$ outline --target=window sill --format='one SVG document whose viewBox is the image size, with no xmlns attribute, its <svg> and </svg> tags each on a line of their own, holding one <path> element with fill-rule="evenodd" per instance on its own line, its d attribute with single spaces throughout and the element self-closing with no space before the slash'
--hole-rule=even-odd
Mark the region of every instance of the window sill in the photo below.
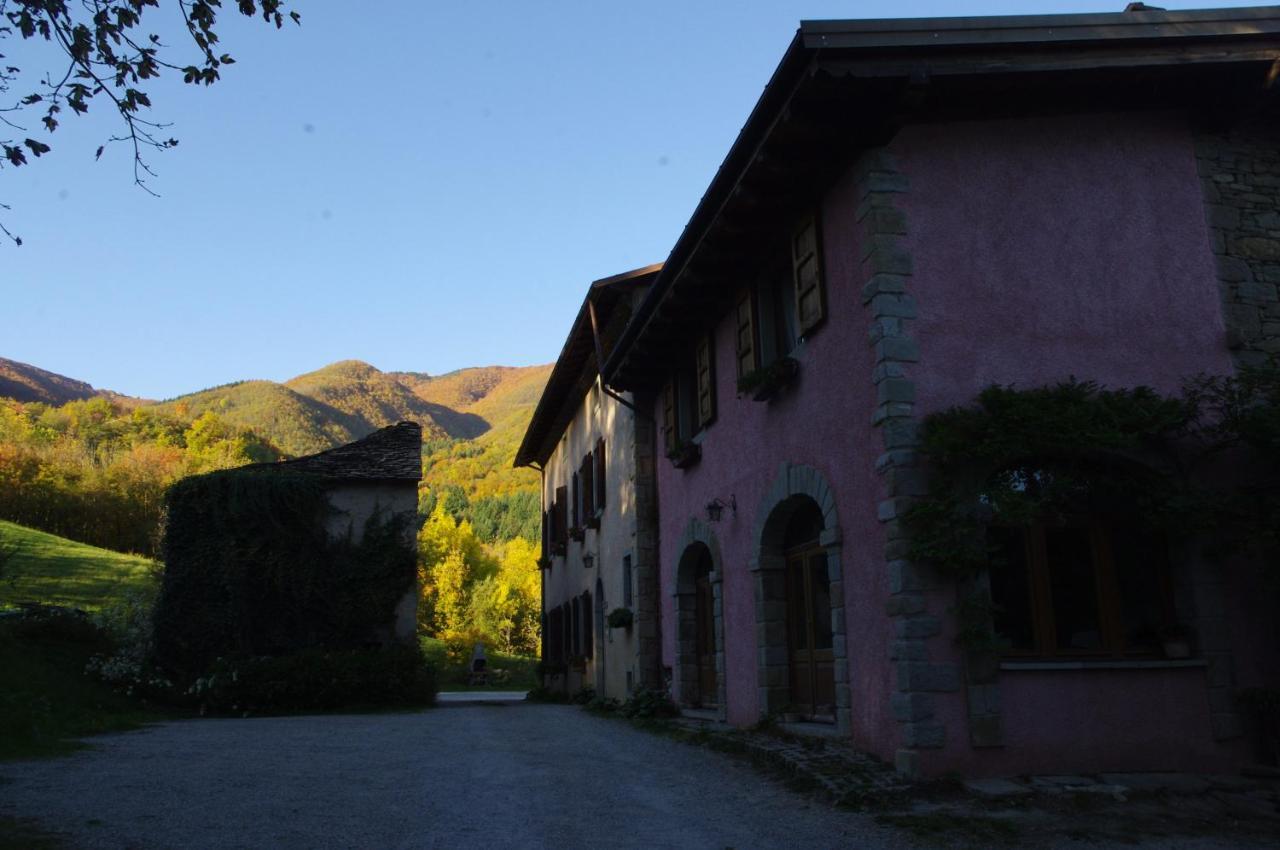
<svg viewBox="0 0 1280 850">
<path fill-rule="evenodd" d="M 1200 668 L 1207 667 L 1207 661 L 1200 658 L 1190 659 L 1155 659 L 1143 660 L 1131 659 L 1040 661 L 1002 661 L 999 666 L 1001 670 L 1014 671 L 1092 670 L 1124 670 L 1157 669 Z"/>
</svg>

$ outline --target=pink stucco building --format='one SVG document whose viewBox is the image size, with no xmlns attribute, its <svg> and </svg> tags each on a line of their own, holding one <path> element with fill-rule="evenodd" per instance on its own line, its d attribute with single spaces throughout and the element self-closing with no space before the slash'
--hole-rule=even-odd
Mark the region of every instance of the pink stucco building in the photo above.
<svg viewBox="0 0 1280 850">
<path fill-rule="evenodd" d="M 767 715 L 832 728 L 911 774 L 1230 769 L 1253 757 L 1235 696 L 1240 689 L 1280 682 L 1273 600 L 1257 592 L 1247 563 L 1210 564 L 1191 546 L 1130 574 L 1114 529 L 1029 531 L 1013 578 L 992 589 L 1014 641 L 990 669 L 978 670 L 957 640 L 956 585 L 908 558 L 901 517 L 928 479 L 913 449 L 924 416 L 973 401 L 990 384 L 1041 387 L 1075 376 L 1118 388 L 1144 385 L 1170 393 L 1196 373 L 1226 374 L 1280 351 L 1280 117 L 1275 90 L 1280 8 L 1037 17 L 804 23 L 671 254 L 602 367 L 605 386 L 630 393 L 658 425 L 657 502 L 660 661 L 675 700 L 745 726 Z M 1190 657 L 1174 658 L 1134 635 L 1137 621 L 1148 631 L 1182 624 L 1194 635 Z"/>
</svg>

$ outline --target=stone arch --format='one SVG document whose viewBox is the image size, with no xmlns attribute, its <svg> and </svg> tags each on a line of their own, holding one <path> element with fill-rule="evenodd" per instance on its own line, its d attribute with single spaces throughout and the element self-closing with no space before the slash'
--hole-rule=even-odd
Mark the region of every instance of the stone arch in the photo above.
<svg viewBox="0 0 1280 850">
<path fill-rule="evenodd" d="M 841 549 L 842 540 L 834 492 L 821 472 L 811 467 L 784 463 L 757 509 L 754 533 L 755 551 L 750 567 L 755 577 L 756 623 L 758 670 L 758 706 L 762 715 L 782 712 L 790 704 L 790 678 L 786 612 L 786 562 L 784 541 L 790 521 L 805 507 L 816 507 L 822 518 L 822 530 L 817 541 L 826 553 L 830 589 L 836 708 L 835 719 L 840 732 L 849 732 L 851 721 Z"/>
<path fill-rule="evenodd" d="M 718 540 L 709 526 L 696 518 L 690 518 L 677 548 L 678 554 L 674 589 L 676 624 L 676 679 L 681 701 L 685 701 L 686 695 L 699 691 L 696 652 L 696 569 L 704 556 L 710 560 L 711 567 L 710 580 L 713 597 L 712 601 L 714 650 L 716 677 L 716 706 L 718 720 L 727 720 L 727 705 L 725 675 L 722 583 L 723 565 Z"/>
</svg>

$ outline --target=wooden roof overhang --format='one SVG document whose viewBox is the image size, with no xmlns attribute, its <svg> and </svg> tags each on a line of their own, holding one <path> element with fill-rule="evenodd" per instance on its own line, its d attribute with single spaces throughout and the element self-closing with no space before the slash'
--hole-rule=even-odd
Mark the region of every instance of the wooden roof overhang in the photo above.
<svg viewBox="0 0 1280 850">
<path fill-rule="evenodd" d="M 736 290 L 752 278 L 779 233 L 867 148 L 885 144 L 907 123 L 1114 109 L 1192 107 L 1202 115 L 1229 114 L 1276 95 L 1280 73 L 1280 7 L 1177 12 L 1144 11 L 1112 14 L 892 20 L 803 22 L 632 321 L 608 357 L 603 371 L 606 382 L 617 390 L 655 389 L 685 357 L 693 335 L 728 308 Z"/>
<path fill-rule="evenodd" d="M 637 287 L 647 286 L 662 269 L 660 263 L 594 281 L 590 286 L 533 414 L 515 458 L 514 467 L 544 465 L 599 374 L 595 334 L 593 330 L 591 312 L 594 305 L 601 343 L 606 349 L 620 337 L 631 317 L 630 304 L 625 296 Z"/>
</svg>

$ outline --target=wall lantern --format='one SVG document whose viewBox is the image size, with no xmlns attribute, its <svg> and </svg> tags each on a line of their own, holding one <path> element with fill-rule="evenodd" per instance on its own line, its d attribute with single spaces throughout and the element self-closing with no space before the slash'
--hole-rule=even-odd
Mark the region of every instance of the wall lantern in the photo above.
<svg viewBox="0 0 1280 850">
<path fill-rule="evenodd" d="M 582 562 L 584 569 L 589 569 L 593 568 L 595 559 L 591 553 L 583 551 Z"/>
<path fill-rule="evenodd" d="M 729 506 L 735 518 L 737 513 L 736 496 L 732 495 L 727 503 L 719 498 L 717 498 L 707 504 L 706 508 L 708 520 L 712 522 L 718 522 L 721 520 L 724 508 Z"/>
</svg>

